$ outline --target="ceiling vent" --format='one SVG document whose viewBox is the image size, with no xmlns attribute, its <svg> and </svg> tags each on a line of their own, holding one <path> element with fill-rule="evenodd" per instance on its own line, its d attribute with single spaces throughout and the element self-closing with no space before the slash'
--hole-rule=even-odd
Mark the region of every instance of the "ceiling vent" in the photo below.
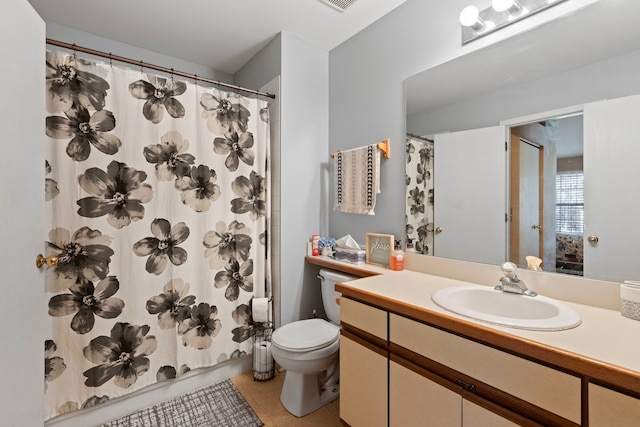
<svg viewBox="0 0 640 427">
<path fill-rule="evenodd" d="M 357 0 L 319 0 L 324 3 L 341 12 L 343 12 Z"/>
</svg>

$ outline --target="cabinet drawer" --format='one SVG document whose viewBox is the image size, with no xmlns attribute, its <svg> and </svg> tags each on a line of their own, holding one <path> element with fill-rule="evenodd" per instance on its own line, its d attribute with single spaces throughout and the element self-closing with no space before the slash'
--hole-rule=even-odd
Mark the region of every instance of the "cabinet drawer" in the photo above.
<svg viewBox="0 0 640 427">
<path fill-rule="evenodd" d="M 618 427 L 637 426 L 640 424 L 640 400 L 636 398 L 590 383 L 588 387 L 589 425 L 593 427 L 603 426 L 604 427 L 614 426 Z"/>
<path fill-rule="evenodd" d="M 581 420 L 581 382 L 579 378 L 527 360 L 397 315 L 390 314 L 390 342 L 398 345 L 492 386 L 539 407 L 579 424 Z"/>
<path fill-rule="evenodd" d="M 377 337 L 387 342 L 387 312 L 347 298 L 341 297 L 340 300 L 340 322 L 353 326 Z"/>
</svg>

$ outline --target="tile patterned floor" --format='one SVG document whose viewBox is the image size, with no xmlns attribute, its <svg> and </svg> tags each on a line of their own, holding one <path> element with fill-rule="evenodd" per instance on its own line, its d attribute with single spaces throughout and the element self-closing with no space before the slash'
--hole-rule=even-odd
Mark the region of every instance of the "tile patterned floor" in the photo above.
<svg viewBox="0 0 640 427">
<path fill-rule="evenodd" d="M 280 394 L 285 374 L 284 372 L 276 372 L 275 378 L 267 381 L 254 381 L 251 371 L 231 378 L 231 380 L 254 410 L 260 419 L 265 423 L 265 427 L 342 427 L 339 417 L 339 399 L 301 418 L 296 417 L 288 412 L 282 405 L 280 401 Z"/>
</svg>

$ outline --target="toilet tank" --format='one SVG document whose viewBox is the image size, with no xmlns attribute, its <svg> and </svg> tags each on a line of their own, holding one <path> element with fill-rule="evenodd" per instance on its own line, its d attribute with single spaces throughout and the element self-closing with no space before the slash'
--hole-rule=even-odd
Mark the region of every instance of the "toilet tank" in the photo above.
<svg viewBox="0 0 640 427">
<path fill-rule="evenodd" d="M 360 277 L 350 275 L 332 270 L 322 268 L 320 271 L 318 276 L 321 282 L 321 287 L 323 304 L 328 320 L 336 324 L 340 324 L 339 306 L 336 300 L 342 295 L 334 290 L 337 283 L 343 283 L 360 278 Z"/>
</svg>

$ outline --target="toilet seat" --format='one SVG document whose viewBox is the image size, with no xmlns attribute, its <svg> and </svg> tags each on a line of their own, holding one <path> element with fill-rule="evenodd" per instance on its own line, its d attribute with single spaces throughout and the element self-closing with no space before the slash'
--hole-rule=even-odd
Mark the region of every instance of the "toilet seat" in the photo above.
<svg viewBox="0 0 640 427">
<path fill-rule="evenodd" d="M 283 326 L 275 330 L 272 336 L 272 343 L 277 346 L 285 350 L 292 352 L 307 352 L 320 349 L 328 346 L 339 340 L 339 327 L 322 319 L 317 318 L 293 322 Z"/>
</svg>

